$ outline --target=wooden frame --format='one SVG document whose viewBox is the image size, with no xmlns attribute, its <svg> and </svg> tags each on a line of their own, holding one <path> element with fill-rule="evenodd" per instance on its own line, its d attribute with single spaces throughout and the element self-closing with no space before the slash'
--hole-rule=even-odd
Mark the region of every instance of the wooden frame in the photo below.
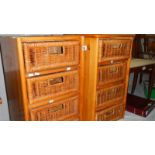
<svg viewBox="0 0 155 155">
<path fill-rule="evenodd" d="M 66 71 L 67 69 L 71 70 L 79 70 L 79 81 L 80 85 L 78 93 L 80 101 L 79 104 L 79 115 L 64 118 L 64 120 L 96 120 L 96 100 L 97 90 L 98 70 L 99 66 L 106 65 L 113 63 L 124 62 L 127 64 L 126 71 L 126 75 L 123 79 L 116 81 L 112 83 L 104 84 L 103 87 L 110 88 L 114 85 L 120 85 L 123 83 L 125 90 L 123 98 L 121 105 L 109 105 L 105 107 L 104 106 L 105 114 L 108 109 L 113 109 L 113 111 L 118 111 L 116 107 L 125 107 L 127 91 L 129 74 L 129 68 L 132 45 L 134 35 L 63 35 L 61 36 L 41 36 L 13 37 L 2 37 L 0 41 L 1 41 L 2 55 L 4 67 L 6 83 L 7 93 L 8 97 L 11 120 L 31 120 L 30 110 L 43 106 L 47 105 L 47 100 L 43 99 L 41 103 L 33 104 L 29 104 L 28 95 L 28 87 L 26 79 L 32 76 L 40 76 L 62 72 Z M 31 73 L 26 72 L 23 51 L 23 43 L 38 42 L 63 41 L 72 41 L 72 40 L 80 42 L 80 60 L 79 65 L 67 66 L 58 68 L 54 68 L 45 70 L 40 70 L 36 72 Z M 130 49 L 129 56 L 119 57 L 115 57 L 111 62 L 111 58 L 105 59 L 99 63 L 99 43 L 100 39 L 110 40 L 114 39 L 116 44 L 118 39 L 120 44 L 120 40 L 126 40 L 130 41 L 131 45 Z M 77 95 L 75 91 L 74 93 L 69 93 L 55 98 L 54 102 L 60 102 L 64 99 L 73 97 Z M 121 116 L 116 116 L 118 117 L 111 119 L 114 120 L 123 117 L 122 114 L 124 111 L 120 112 Z M 33 115 L 33 121 L 35 118 Z M 113 107 L 116 109 L 114 110 Z"/>
<path fill-rule="evenodd" d="M 66 41 L 75 40 L 80 41 L 80 46 L 81 48 L 83 44 L 83 37 L 81 36 L 65 35 L 67 36 L 47 36 L 31 37 L 33 36 L 27 37 L 5 37 L 1 38 L 1 44 L 3 61 L 5 74 L 7 92 L 9 105 L 11 120 L 31 120 L 30 116 L 30 112 L 29 108 L 34 108 L 35 106 L 30 107 L 32 106 L 28 104 L 28 98 L 27 91 L 28 91 L 26 82 L 26 78 L 28 78 L 28 76 L 26 73 L 23 55 L 23 48 L 22 43 L 27 42 L 34 42 L 39 41 L 37 42 L 52 41 L 58 41 L 56 40 L 62 41 Z M 80 120 L 82 119 L 82 115 L 83 95 L 83 76 L 84 72 L 83 68 L 84 60 L 83 53 L 80 48 L 80 61 L 79 66 L 74 66 L 72 67 L 68 66 L 70 70 L 79 69 L 80 86 L 79 91 L 80 100 L 79 105 L 80 113 L 79 111 L 79 116 Z M 49 74 L 57 72 L 65 71 L 67 67 L 64 67 L 60 68 L 56 68 L 52 70 L 48 70 L 40 71 L 39 75 Z M 70 97 L 68 96 L 72 94 L 68 94 L 68 95 L 63 97 Z M 16 91 L 12 89 L 17 88 Z M 15 106 L 17 110 L 15 112 Z M 11 66 L 11 71 L 10 69 Z"/>
<path fill-rule="evenodd" d="M 84 120 L 89 120 L 93 121 L 96 120 L 96 97 L 97 91 L 96 93 L 97 87 L 97 82 L 98 76 L 97 74 L 99 65 L 105 65 L 110 63 L 111 61 L 112 60 L 105 60 L 105 62 L 99 64 L 98 60 L 99 54 L 98 56 L 99 50 L 99 40 L 102 39 L 109 39 L 107 40 L 115 39 L 124 40 L 129 40 L 131 43 L 129 54 L 129 56 L 125 58 L 117 58 L 116 56 L 112 62 L 123 61 L 124 61 L 128 64 L 127 65 L 126 75 L 122 82 L 124 81 L 125 87 L 125 91 L 122 105 L 124 105 L 124 109 L 123 114 L 125 111 L 126 101 L 128 85 L 129 74 L 130 64 L 131 55 L 132 51 L 132 47 L 134 36 L 135 35 L 86 35 L 85 38 L 85 45 L 86 43 L 88 47 L 88 51 L 85 54 L 85 75 L 87 78 L 83 81 L 85 81 L 84 90 L 84 104 L 85 102 L 84 109 Z M 113 84 L 119 84 L 119 82 L 116 82 L 111 84 L 105 85 L 102 87 L 108 87 Z M 124 115 L 120 117 L 117 117 L 114 119 L 113 120 L 123 117 Z"/>
</svg>

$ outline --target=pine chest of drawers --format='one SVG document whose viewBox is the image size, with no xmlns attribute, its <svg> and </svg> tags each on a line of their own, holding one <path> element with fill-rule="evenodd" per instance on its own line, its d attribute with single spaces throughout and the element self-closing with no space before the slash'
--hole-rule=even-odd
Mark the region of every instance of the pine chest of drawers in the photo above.
<svg viewBox="0 0 155 155">
<path fill-rule="evenodd" d="M 70 35 L 71 36 L 54 36 L 22 37 L 7 37 L 1 38 L 1 47 L 3 59 L 5 75 L 7 91 L 9 103 L 10 116 L 11 120 L 35 120 L 33 121 L 41 120 L 45 121 L 52 120 L 82 120 L 82 109 L 83 101 L 82 103 L 83 83 L 83 58 L 81 50 L 82 45 L 83 37 Z"/>
<path fill-rule="evenodd" d="M 101 121 L 110 120 L 116 120 L 122 118 L 124 115 L 125 110 L 128 81 L 130 57 L 132 48 L 133 35 L 63 35 L 61 36 L 45 36 L 5 37 L 1 38 L 1 48 L 4 67 L 5 76 L 8 100 L 9 101 L 10 119 L 13 120 L 21 120 L 44 121 L 64 120 L 68 121 L 75 120 L 97 120 Z"/>
<path fill-rule="evenodd" d="M 125 110 L 126 104 L 126 99 L 128 83 L 129 71 L 130 58 L 131 54 L 133 41 L 134 37 L 133 35 L 85 35 L 85 43 L 88 47 L 87 46 L 88 50 L 85 54 L 85 75 L 87 76 L 84 87 L 84 109 L 83 118 L 86 120 L 95 120 L 102 121 L 117 120 L 123 118 Z"/>
</svg>

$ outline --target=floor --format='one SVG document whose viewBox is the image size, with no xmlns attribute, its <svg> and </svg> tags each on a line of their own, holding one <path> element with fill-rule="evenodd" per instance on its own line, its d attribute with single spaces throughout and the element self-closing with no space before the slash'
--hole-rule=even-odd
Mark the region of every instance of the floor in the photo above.
<svg viewBox="0 0 155 155">
<path fill-rule="evenodd" d="M 134 114 L 126 111 L 125 118 L 121 120 L 126 121 L 155 121 L 155 107 L 154 110 L 145 118 Z M 134 94 L 138 96 L 145 97 L 144 95 L 143 84 L 141 84 L 141 85 L 137 83 L 137 86 Z M 132 73 L 130 76 L 129 85 L 129 87 L 128 91 L 131 92 L 132 85 L 133 75 Z M 148 75 L 144 75 L 143 80 L 147 80 L 148 79 Z"/>
</svg>

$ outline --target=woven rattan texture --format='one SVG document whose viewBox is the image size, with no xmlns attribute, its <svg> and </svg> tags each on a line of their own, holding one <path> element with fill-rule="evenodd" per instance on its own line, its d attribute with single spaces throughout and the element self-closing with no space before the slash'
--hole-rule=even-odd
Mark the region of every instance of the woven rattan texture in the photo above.
<svg viewBox="0 0 155 155">
<path fill-rule="evenodd" d="M 79 99 L 76 95 L 76 97 L 73 97 L 65 100 L 54 104 L 43 106 L 41 108 L 37 108 L 31 111 L 31 116 L 32 120 L 37 121 L 44 121 L 59 120 L 63 120 L 65 116 L 66 117 L 74 114 L 78 114 L 79 110 L 78 109 Z M 73 118 L 69 118 L 67 119 L 71 119 Z"/>
<path fill-rule="evenodd" d="M 28 91 L 29 101 L 32 102 L 33 102 L 48 98 L 48 97 L 53 98 L 69 93 L 74 92 L 79 90 L 79 72 L 78 70 L 74 70 L 76 71 L 63 72 L 55 74 L 53 74 L 27 79 Z"/>
<path fill-rule="evenodd" d="M 104 110 L 96 113 L 96 120 L 101 121 L 105 121 L 116 120 L 123 117 L 124 113 L 124 107 L 125 109 L 124 105 L 118 105 L 114 106 L 110 108 Z"/>
<path fill-rule="evenodd" d="M 98 86 L 101 85 L 106 84 L 108 83 L 117 81 L 125 78 L 126 70 L 126 68 L 127 64 L 123 62 L 120 63 L 111 65 L 101 66 L 98 68 Z"/>
<path fill-rule="evenodd" d="M 111 103 L 116 104 L 118 99 L 118 102 L 121 98 L 122 100 L 124 96 L 124 91 L 125 85 L 123 84 L 118 84 L 120 85 L 115 85 L 111 87 L 104 89 L 106 88 L 101 89 L 97 91 L 97 102 L 96 100 L 97 106 L 107 105 L 110 104 L 110 105 L 113 104 Z"/>
<path fill-rule="evenodd" d="M 24 59 L 27 73 L 28 72 L 32 72 L 42 70 L 68 66 L 77 65 L 79 64 L 80 43 L 77 41 L 67 41 L 61 42 L 57 41 L 59 42 L 45 42 L 27 43 L 23 43 L 24 55 Z"/>
<path fill-rule="evenodd" d="M 106 59 L 120 57 L 129 57 L 130 53 L 131 45 L 131 41 L 129 40 L 99 40 L 99 62 L 105 61 Z"/>
</svg>

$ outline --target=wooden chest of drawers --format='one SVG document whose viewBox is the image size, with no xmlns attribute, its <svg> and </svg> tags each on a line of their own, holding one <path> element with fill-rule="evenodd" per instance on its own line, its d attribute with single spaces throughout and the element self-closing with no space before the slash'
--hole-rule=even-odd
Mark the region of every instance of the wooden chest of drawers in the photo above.
<svg viewBox="0 0 155 155">
<path fill-rule="evenodd" d="M 61 36 L 43 36 L 37 37 L 33 36 L 25 37 L 5 37 L 1 38 L 1 46 L 4 68 L 7 91 L 11 120 L 26 120 L 41 121 L 64 120 L 68 121 L 73 120 L 97 120 L 101 121 L 110 120 L 116 120 L 122 118 L 124 115 L 126 101 L 127 87 L 128 83 L 129 65 L 133 39 L 133 35 L 65 35 Z"/>
<path fill-rule="evenodd" d="M 87 76 L 84 87 L 85 91 L 84 92 L 84 109 L 83 118 L 86 120 L 95 120 L 102 121 L 115 120 L 123 118 L 125 110 L 126 100 L 129 72 L 129 66 L 132 47 L 134 37 L 131 35 L 86 35 L 85 40 L 85 44 L 88 45 L 88 51 L 85 55 L 85 74 Z"/>
<path fill-rule="evenodd" d="M 82 120 L 82 113 L 83 97 L 82 99 L 83 91 L 83 54 L 81 51 L 82 47 L 83 37 L 79 36 L 67 35 L 69 36 L 59 36 L 21 37 L 7 37 L 1 38 L 1 46 L 4 66 L 6 82 L 7 92 L 9 101 L 9 105 L 11 120 L 33 120 L 35 121 L 40 120 L 44 121 L 53 120 Z"/>
</svg>

